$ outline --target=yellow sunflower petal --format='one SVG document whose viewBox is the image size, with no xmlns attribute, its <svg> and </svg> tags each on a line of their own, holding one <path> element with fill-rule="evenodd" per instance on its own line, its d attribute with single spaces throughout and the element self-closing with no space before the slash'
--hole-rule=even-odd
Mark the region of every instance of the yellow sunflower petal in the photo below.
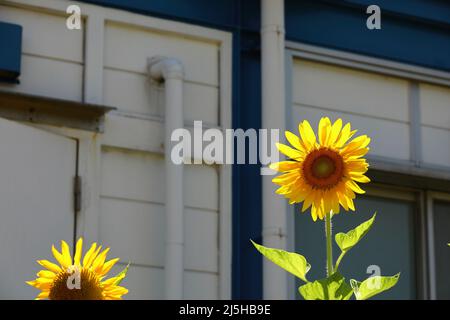
<svg viewBox="0 0 450 320">
<path fill-rule="evenodd" d="M 302 202 L 308 195 L 310 191 L 309 192 L 308 188 L 303 185 L 301 185 L 295 187 L 290 196 L 290 204 Z"/>
<path fill-rule="evenodd" d="M 368 169 L 369 165 L 363 161 L 358 162 L 353 160 L 354 159 L 347 159 L 347 165 L 346 163 L 347 170 L 351 173 L 358 173 L 362 174 L 366 172 Z M 365 160 L 363 159 L 356 159 L 359 160 Z"/>
<path fill-rule="evenodd" d="M 51 249 L 54 256 L 57 261 L 62 267 L 63 269 L 67 269 L 70 265 L 71 264 L 67 264 L 65 259 L 63 255 L 56 249 L 54 245 L 53 244 Z"/>
<path fill-rule="evenodd" d="M 345 157 L 349 159 L 355 158 L 359 158 L 367 154 L 370 149 L 368 148 L 359 148 L 361 149 L 351 150 L 353 151 L 348 151 L 345 153 Z"/>
<path fill-rule="evenodd" d="M 371 181 L 367 176 L 356 174 L 350 174 L 351 179 L 357 182 L 363 183 L 367 183 Z"/>
<path fill-rule="evenodd" d="M 328 146 L 333 146 L 336 142 L 341 132 L 342 126 L 342 118 L 341 120 L 340 118 L 336 120 L 332 126 L 331 129 L 330 135 L 328 139 Z"/>
<path fill-rule="evenodd" d="M 316 137 L 314 132 L 310 124 L 307 120 L 304 120 L 299 126 L 299 132 L 303 142 L 304 142 L 305 146 L 308 150 L 306 151 L 308 151 L 315 147 L 316 143 Z"/>
<path fill-rule="evenodd" d="M 276 145 L 279 151 L 285 155 L 289 158 L 294 159 L 302 159 L 303 157 L 303 153 L 298 150 L 292 148 L 286 145 L 279 143 L 276 144 Z"/>
<path fill-rule="evenodd" d="M 47 291 L 51 289 L 53 282 L 48 282 L 44 283 L 38 283 L 36 287 L 37 288 L 43 291 Z"/>
<path fill-rule="evenodd" d="M 289 143 L 295 148 L 302 153 L 306 152 L 305 151 L 305 149 L 299 137 L 293 133 L 289 131 L 285 131 L 285 136 Z"/>
<path fill-rule="evenodd" d="M 331 198 L 331 203 L 333 214 L 339 214 L 340 211 L 339 200 L 336 192 L 333 192 Z"/>
<path fill-rule="evenodd" d="M 86 253 L 83 259 L 83 266 L 87 268 L 88 267 L 87 264 L 90 260 L 92 257 L 92 256 L 96 250 L 97 246 L 98 245 L 94 242 L 91 246 L 89 250 Z"/>
<path fill-rule="evenodd" d="M 290 187 L 291 186 L 283 186 L 279 188 L 275 191 L 277 194 L 281 194 L 282 195 L 287 193 L 288 191 L 289 193 Z"/>
<path fill-rule="evenodd" d="M 118 281 L 120 276 L 118 277 L 113 277 L 103 281 L 102 284 L 103 287 L 108 287 L 113 285 Z"/>
<path fill-rule="evenodd" d="M 120 286 L 114 286 L 105 291 L 106 294 L 112 296 L 110 295 L 115 295 L 120 296 L 128 293 L 128 289 L 125 288 Z"/>
<path fill-rule="evenodd" d="M 76 246 L 74 258 L 74 265 L 79 266 L 80 266 L 80 261 L 82 254 L 83 238 L 79 238 L 79 239 L 76 244 Z"/>
<path fill-rule="evenodd" d="M 53 263 L 48 261 L 49 260 L 39 260 L 36 262 L 45 268 L 55 273 L 60 273 L 62 271 L 60 267 L 57 265 Z"/>
<path fill-rule="evenodd" d="M 42 270 L 37 273 L 37 277 L 43 278 L 54 279 L 54 277 L 57 275 L 53 272 L 48 270 Z"/>
<path fill-rule="evenodd" d="M 327 117 L 322 117 L 319 122 L 318 130 L 318 134 L 320 145 L 324 146 L 328 146 L 328 138 L 330 134 L 331 130 L 331 122 L 329 118 Z"/>
<path fill-rule="evenodd" d="M 63 240 L 61 242 L 61 253 L 63 257 L 65 264 L 65 266 L 66 268 L 72 265 L 72 258 L 68 244 Z"/>
<path fill-rule="evenodd" d="M 49 293 L 48 291 L 44 291 L 40 293 L 39 293 L 37 297 L 36 296 L 35 300 L 39 300 L 48 298 L 49 297 Z"/>
<path fill-rule="evenodd" d="M 319 193 L 316 193 L 315 202 L 315 204 L 317 215 L 321 221 L 325 216 L 325 204 L 323 198 L 323 196 L 321 192 L 317 192 Z M 329 212 L 329 210 L 326 211 Z"/>
<path fill-rule="evenodd" d="M 53 279 L 43 278 L 37 278 L 36 281 L 37 284 L 52 283 L 53 281 Z"/>
<path fill-rule="evenodd" d="M 92 264 L 92 268 L 97 272 L 102 268 L 104 263 L 106 259 L 107 253 L 108 253 L 110 249 L 108 248 L 107 248 L 100 254 L 99 254 Z"/>
<path fill-rule="evenodd" d="M 315 211 L 316 210 L 311 210 L 311 216 L 314 222 L 317 221 L 317 215 Z"/>
<path fill-rule="evenodd" d="M 41 278 L 37 278 L 35 281 L 33 286 L 41 290 L 46 290 L 50 289 L 54 281 L 53 279 Z"/>
<path fill-rule="evenodd" d="M 114 258 L 116 259 L 112 259 L 103 264 L 103 265 L 99 274 L 104 275 L 108 273 L 111 269 L 119 260 L 119 258 Z"/>
<path fill-rule="evenodd" d="M 93 251 L 89 257 L 85 264 L 83 260 L 83 266 L 87 268 L 89 268 L 93 265 L 92 264 L 98 255 L 102 248 L 102 246 L 100 246 L 96 248 L 97 249 Z"/>
<path fill-rule="evenodd" d="M 355 208 L 353 200 L 351 198 L 347 198 L 347 203 L 350 210 L 355 211 Z"/>
<path fill-rule="evenodd" d="M 282 161 L 280 162 L 274 163 L 269 166 L 272 170 L 278 171 L 280 172 L 284 172 L 292 170 L 297 169 L 301 166 L 298 161 Z"/>
<path fill-rule="evenodd" d="M 289 172 L 284 174 L 283 174 L 276 177 L 272 179 L 272 183 L 273 182 L 277 184 L 281 184 L 285 185 L 289 184 L 293 182 L 297 179 L 299 178 L 299 174 L 296 172 Z"/>
<path fill-rule="evenodd" d="M 93 263 L 97 257 L 102 248 L 102 246 L 99 246 L 91 255 L 89 261 L 88 259 L 86 266 L 84 267 L 91 268 Z"/>
<path fill-rule="evenodd" d="M 365 135 L 363 135 L 355 138 L 351 141 L 344 147 L 342 151 L 346 153 L 358 149 L 366 147 L 369 143 L 370 143 L 371 139 Z"/>
<path fill-rule="evenodd" d="M 349 123 L 347 123 L 343 128 L 337 139 L 336 144 L 335 143 L 336 148 L 341 148 L 357 131 L 358 130 L 355 130 L 351 131 L 351 124 Z"/>
<path fill-rule="evenodd" d="M 360 188 L 354 181 L 350 180 L 348 180 L 346 184 L 347 184 L 349 188 L 355 192 L 360 194 L 364 194 L 366 192 Z"/>
<path fill-rule="evenodd" d="M 318 218 L 322 220 L 323 218 L 322 209 L 321 211 L 321 206 L 312 205 L 311 208 L 311 216 L 313 217 L 313 221 L 316 221 L 317 219 Z"/>
<path fill-rule="evenodd" d="M 346 196 L 343 194 L 339 192 L 337 192 L 338 199 L 341 206 L 347 211 L 349 210 L 348 202 Z"/>
<path fill-rule="evenodd" d="M 310 196 L 306 198 L 305 199 L 303 203 L 302 210 L 302 212 L 304 212 L 312 205 L 314 198 Z"/>
</svg>

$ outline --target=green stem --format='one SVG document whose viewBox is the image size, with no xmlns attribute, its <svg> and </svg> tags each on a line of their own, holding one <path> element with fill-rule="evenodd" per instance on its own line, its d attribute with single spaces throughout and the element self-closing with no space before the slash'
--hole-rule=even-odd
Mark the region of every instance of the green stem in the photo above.
<svg viewBox="0 0 450 320">
<path fill-rule="evenodd" d="M 332 225 L 331 221 L 332 217 L 332 213 L 330 212 L 328 213 L 327 213 L 325 218 L 326 230 L 326 249 L 327 255 L 327 277 L 331 276 L 333 273 L 333 264 L 332 243 Z"/>
<path fill-rule="evenodd" d="M 337 271 L 341 261 L 343 258 L 346 252 L 344 251 L 343 251 L 338 258 L 334 268 L 334 271 Z"/>
</svg>

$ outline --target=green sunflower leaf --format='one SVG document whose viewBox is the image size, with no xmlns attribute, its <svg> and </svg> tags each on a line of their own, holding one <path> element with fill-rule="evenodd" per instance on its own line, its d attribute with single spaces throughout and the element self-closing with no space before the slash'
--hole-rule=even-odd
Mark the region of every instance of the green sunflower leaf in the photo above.
<svg viewBox="0 0 450 320">
<path fill-rule="evenodd" d="M 400 273 L 390 277 L 378 276 L 374 276 L 370 277 L 362 282 L 359 282 L 353 279 L 351 279 L 350 283 L 354 293 L 357 300 L 366 300 L 395 286 L 399 279 Z"/>
<path fill-rule="evenodd" d="M 307 262 L 305 257 L 299 254 L 295 253 L 288 252 L 283 250 L 270 248 L 265 247 L 256 243 L 251 240 L 256 249 L 269 260 L 285 270 L 299 278 L 305 282 L 309 282 L 306 278 L 306 274 L 311 268 L 310 264 Z"/>
<path fill-rule="evenodd" d="M 345 282 L 345 278 L 338 272 L 334 272 L 330 277 L 305 284 L 299 287 L 299 291 L 302 296 L 305 300 L 349 300 L 353 293 L 352 288 Z"/>
<path fill-rule="evenodd" d="M 119 285 L 123 280 L 126 276 L 130 265 L 130 261 L 127 266 L 120 272 L 116 275 L 117 279 L 115 283 L 113 284 L 115 285 Z"/>
<path fill-rule="evenodd" d="M 339 233 L 335 235 L 335 240 L 341 251 L 346 252 L 356 245 L 368 232 L 372 226 L 373 223 L 376 217 L 376 212 L 372 217 L 372 218 L 366 221 L 358 226 L 354 229 L 346 233 Z"/>
</svg>

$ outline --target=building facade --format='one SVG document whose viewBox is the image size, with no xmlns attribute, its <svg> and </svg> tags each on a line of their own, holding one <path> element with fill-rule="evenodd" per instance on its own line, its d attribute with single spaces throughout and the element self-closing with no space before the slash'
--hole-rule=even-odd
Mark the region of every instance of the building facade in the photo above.
<svg viewBox="0 0 450 320">
<path fill-rule="evenodd" d="M 33 298 L 34 290 L 17 284 L 34 277 L 36 259 L 49 257 L 51 244 L 63 239 L 71 242 L 78 237 L 110 247 L 112 255 L 122 258 L 117 270 L 132 262 L 126 282 L 130 299 L 164 299 L 167 288 L 165 269 L 168 223 L 164 208 L 172 198 L 165 192 L 166 178 L 164 164 L 166 86 L 149 75 L 149 59 L 161 56 L 175 58 L 183 65 L 183 121 L 186 129 L 193 130 L 194 121 L 201 120 L 206 128 L 228 129 L 273 128 L 294 130 L 303 118 L 316 125 L 321 117 L 342 118 L 372 138 L 369 175 L 373 182 L 357 203 L 357 213 L 341 213 L 335 220 L 335 230 L 347 230 L 378 211 L 377 224 L 361 245 L 347 256 L 341 268 L 356 280 L 367 276 L 375 262 L 383 274 L 402 273 L 398 286 L 382 297 L 394 299 L 450 299 L 450 279 L 446 271 L 450 263 L 450 108 L 450 4 L 445 1 L 405 0 L 372 2 L 364 0 L 297 0 L 143 1 L 97 0 L 75 1 L 53 0 L 0 0 L 0 117 L 0 141 L 5 145 L 0 173 L 0 275 L 0 298 Z M 263 261 L 248 239 L 302 252 L 312 264 L 311 276 L 321 277 L 325 251 L 318 236 L 324 227 L 273 195 L 270 177 L 261 177 L 259 164 L 206 164 L 184 165 L 183 198 L 183 249 L 181 297 L 185 299 L 297 299 L 295 280 Z M 381 9 L 381 29 L 368 30 L 366 9 L 374 3 Z M 81 29 L 70 29 L 67 24 L 71 4 L 81 9 Z"/>
</svg>

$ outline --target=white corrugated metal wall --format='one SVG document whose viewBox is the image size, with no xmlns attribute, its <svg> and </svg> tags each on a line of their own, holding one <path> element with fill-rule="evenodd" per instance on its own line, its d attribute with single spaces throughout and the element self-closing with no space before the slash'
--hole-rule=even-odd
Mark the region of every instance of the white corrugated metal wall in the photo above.
<svg viewBox="0 0 450 320">
<path fill-rule="evenodd" d="M 370 156 L 381 157 L 387 159 L 413 161 L 411 154 L 411 144 L 417 142 L 411 140 L 410 136 L 412 111 L 410 107 L 411 83 L 416 81 L 382 74 L 359 70 L 342 66 L 333 65 L 296 58 L 293 62 L 292 93 L 292 113 L 295 120 L 308 119 L 317 123 L 322 115 L 327 115 L 334 119 L 341 118 L 351 122 L 353 127 L 358 128 L 360 134 L 368 134 L 372 139 Z M 450 95 L 450 88 L 418 81 L 418 91 L 421 125 L 420 129 L 422 141 L 420 148 L 423 152 L 419 155 L 425 164 L 445 166 L 450 168 L 450 111 L 449 107 Z"/>
</svg>

